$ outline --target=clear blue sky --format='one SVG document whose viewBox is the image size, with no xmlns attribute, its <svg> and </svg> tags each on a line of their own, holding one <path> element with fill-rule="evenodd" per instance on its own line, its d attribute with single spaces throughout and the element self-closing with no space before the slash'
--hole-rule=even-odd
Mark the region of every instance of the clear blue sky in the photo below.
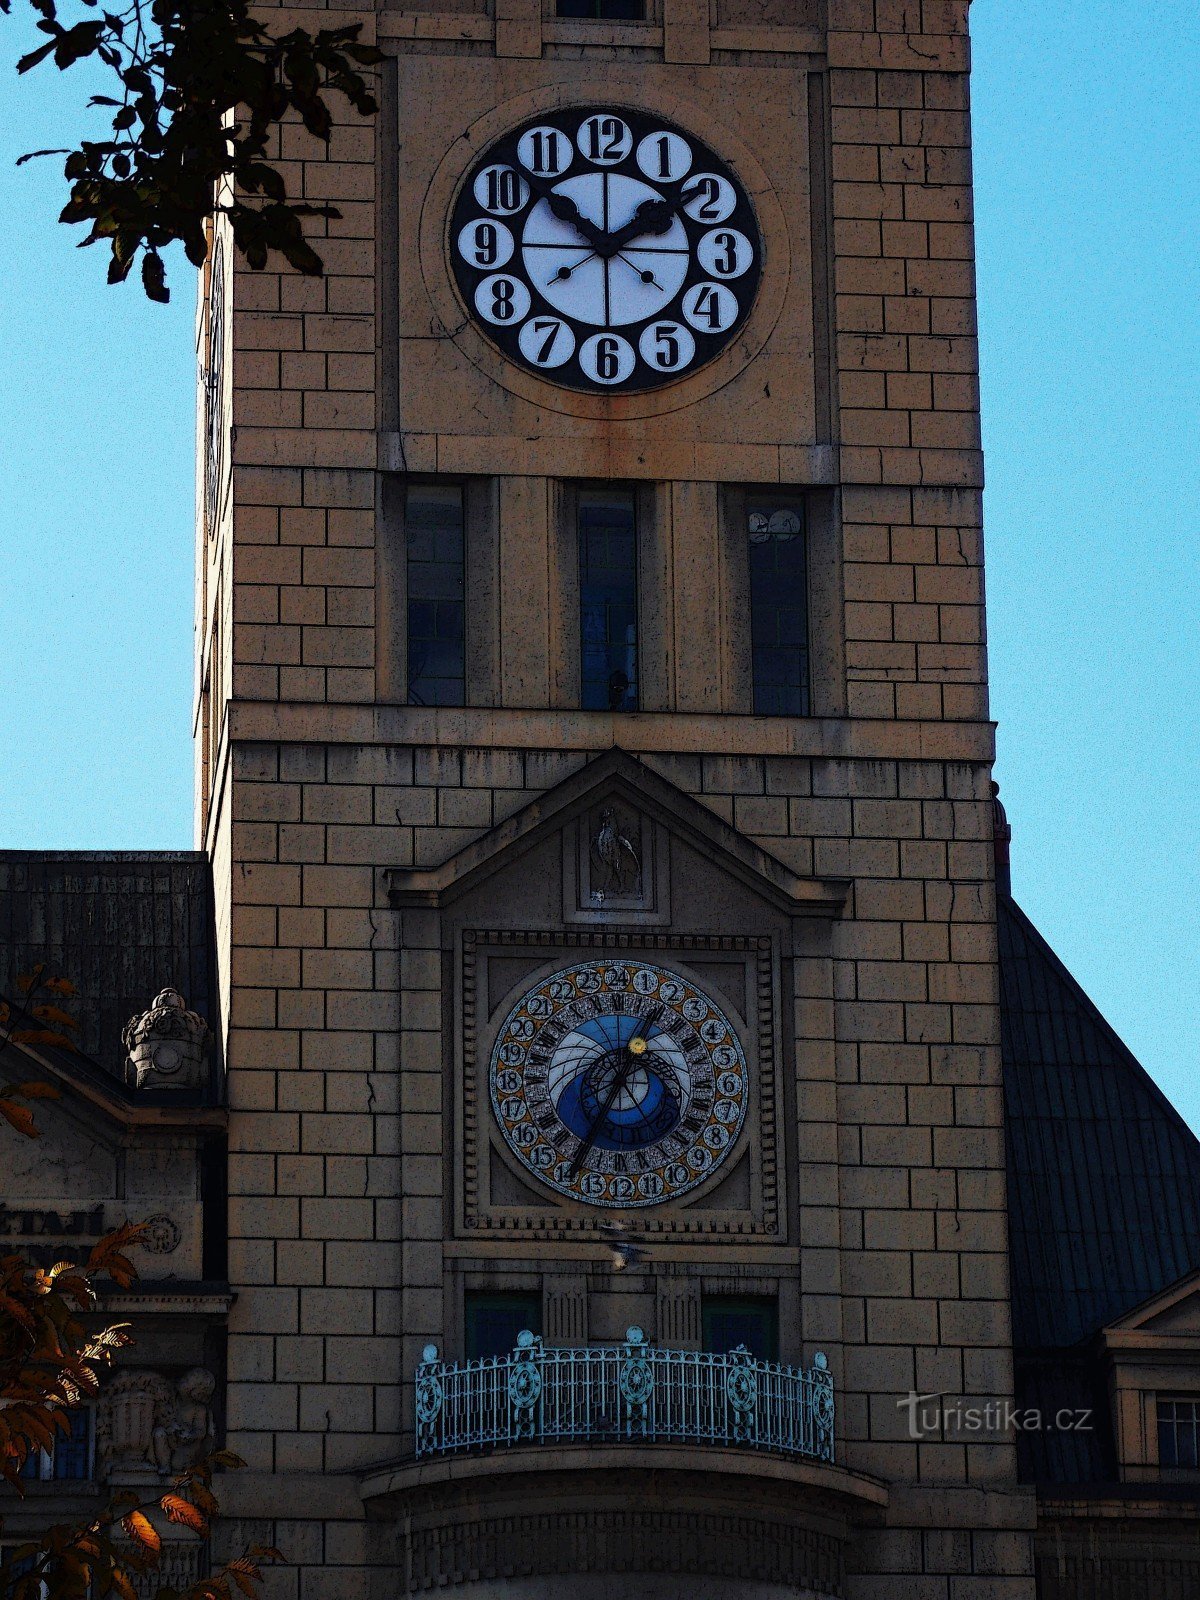
<svg viewBox="0 0 1200 1600">
<path fill-rule="evenodd" d="M 1200 585 L 1197 375 L 1200 371 L 1200 180 L 1195 152 L 1200 19 L 1192 0 L 976 0 L 974 93 L 993 714 L 1000 723 L 998 776 L 1014 827 L 1014 888 L 1022 904 L 1180 1109 L 1199 1129 L 1200 893 L 1197 592 Z M 191 844 L 190 744 L 193 439 L 192 275 L 176 258 L 170 309 L 151 308 L 134 288 L 107 290 L 99 250 L 80 252 L 53 219 L 63 199 L 54 162 L 12 170 L 20 150 L 58 142 L 74 106 L 50 71 L 17 85 L 11 69 L 29 28 L 22 13 L 0 21 L 0 216 L 0 552 L 0 846 L 172 848 Z"/>
</svg>

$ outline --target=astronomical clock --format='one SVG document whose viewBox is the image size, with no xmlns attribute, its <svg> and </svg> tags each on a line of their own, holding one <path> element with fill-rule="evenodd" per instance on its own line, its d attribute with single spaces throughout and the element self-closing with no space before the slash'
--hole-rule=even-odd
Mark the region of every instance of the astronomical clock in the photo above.
<svg viewBox="0 0 1200 1600">
<path fill-rule="evenodd" d="M 746 1118 L 749 1068 L 735 1029 L 715 998 L 671 969 L 641 962 L 598 960 L 568 966 L 538 982 L 519 998 L 500 1027 L 491 1056 L 491 1104 L 505 1141 L 525 1170 L 556 1193 L 593 1206 L 646 1207 L 681 1197 L 716 1171 L 735 1149 Z"/>
</svg>

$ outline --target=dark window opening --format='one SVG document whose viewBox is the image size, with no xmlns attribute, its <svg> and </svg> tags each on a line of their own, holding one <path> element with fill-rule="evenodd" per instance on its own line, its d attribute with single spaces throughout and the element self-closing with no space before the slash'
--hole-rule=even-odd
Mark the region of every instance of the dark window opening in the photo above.
<svg viewBox="0 0 1200 1600">
<path fill-rule="evenodd" d="M 1196 1469 L 1200 1466 L 1200 1399 L 1158 1399 L 1157 1406 L 1159 1465 L 1165 1468 Z"/>
<path fill-rule="evenodd" d="M 21 1466 L 19 1477 L 31 1481 L 87 1481 L 92 1475 L 93 1439 L 93 1410 L 83 1407 L 67 1411 L 70 1428 L 69 1436 L 56 1432 L 49 1450 L 32 1449 Z"/>
<path fill-rule="evenodd" d="M 748 495 L 746 505 L 750 584 L 753 709 L 756 715 L 809 715 L 809 672 L 806 535 L 802 501 L 768 494 Z"/>
<path fill-rule="evenodd" d="M 556 0 L 556 14 L 558 18 L 602 20 L 644 20 L 645 14 L 644 0 Z"/>
<path fill-rule="evenodd" d="M 465 700 L 465 550 L 463 492 L 460 485 L 409 485 L 406 492 L 405 515 L 407 565 L 407 667 L 409 703 L 420 705 L 462 705 Z"/>
<path fill-rule="evenodd" d="M 638 558 L 635 504 L 633 492 L 581 492 L 578 510 L 582 709 L 636 710 L 638 705 L 637 676 L 637 576 Z"/>
<path fill-rule="evenodd" d="M 499 1293 L 467 1290 L 465 1298 L 465 1352 L 467 1360 L 510 1354 L 516 1346 L 518 1334 L 525 1330 L 540 1335 L 542 1324 L 541 1295 L 536 1291 Z"/>
<path fill-rule="evenodd" d="M 705 1295 L 702 1299 L 702 1326 L 703 1348 L 710 1353 L 725 1353 L 744 1345 L 758 1360 L 778 1360 L 778 1305 L 772 1296 Z"/>
</svg>

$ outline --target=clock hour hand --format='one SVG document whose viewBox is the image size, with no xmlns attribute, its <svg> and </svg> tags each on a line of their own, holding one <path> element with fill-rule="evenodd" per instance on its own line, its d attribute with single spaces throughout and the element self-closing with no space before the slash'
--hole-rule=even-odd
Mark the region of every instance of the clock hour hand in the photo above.
<svg viewBox="0 0 1200 1600">
<path fill-rule="evenodd" d="M 617 253 L 625 244 L 643 236 L 661 236 L 670 231 L 675 219 L 676 211 L 670 201 L 662 198 L 655 198 L 641 202 L 630 220 L 620 228 L 606 236 L 606 247 L 611 254 Z"/>
<path fill-rule="evenodd" d="M 623 1063 L 614 1074 L 613 1082 L 605 1099 L 573 1159 L 568 1175 L 572 1180 L 577 1176 L 620 1092 L 624 1088 L 634 1064 L 634 1057 L 626 1045 Z"/>
<path fill-rule="evenodd" d="M 528 173 L 524 173 L 526 180 L 537 195 L 546 202 L 549 210 L 554 217 L 571 225 L 600 254 L 608 253 L 608 235 L 584 216 L 572 198 L 556 191 L 552 186 L 537 179 Z"/>
</svg>

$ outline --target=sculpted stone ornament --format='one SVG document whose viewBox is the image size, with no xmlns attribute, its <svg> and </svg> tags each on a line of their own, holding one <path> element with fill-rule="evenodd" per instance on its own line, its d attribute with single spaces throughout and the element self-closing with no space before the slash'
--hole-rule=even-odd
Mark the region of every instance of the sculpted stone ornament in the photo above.
<svg viewBox="0 0 1200 1600">
<path fill-rule="evenodd" d="M 196 1013 L 188 1010 L 184 998 L 175 989 L 167 988 L 160 993 L 146 1012 L 130 1019 L 121 1036 L 128 1053 L 128 1067 L 137 1088 L 147 1087 L 191 1090 L 201 1087 L 203 1082 L 203 1057 L 211 1042 L 212 1036 L 206 1022 Z"/>
<path fill-rule="evenodd" d="M 212 1448 L 214 1437 L 211 1403 L 217 1384 L 212 1372 L 194 1367 L 174 1384 L 160 1373 L 134 1370 L 120 1372 L 104 1390 L 97 1405 L 97 1445 L 103 1477 L 111 1481 L 138 1481 L 185 1471 Z"/>
<path fill-rule="evenodd" d="M 621 829 L 614 807 L 608 806 L 600 812 L 600 825 L 592 846 L 592 861 L 596 876 L 593 897 L 598 900 L 609 894 L 626 894 L 636 889 L 641 879 L 641 861 L 635 846 Z"/>
</svg>

